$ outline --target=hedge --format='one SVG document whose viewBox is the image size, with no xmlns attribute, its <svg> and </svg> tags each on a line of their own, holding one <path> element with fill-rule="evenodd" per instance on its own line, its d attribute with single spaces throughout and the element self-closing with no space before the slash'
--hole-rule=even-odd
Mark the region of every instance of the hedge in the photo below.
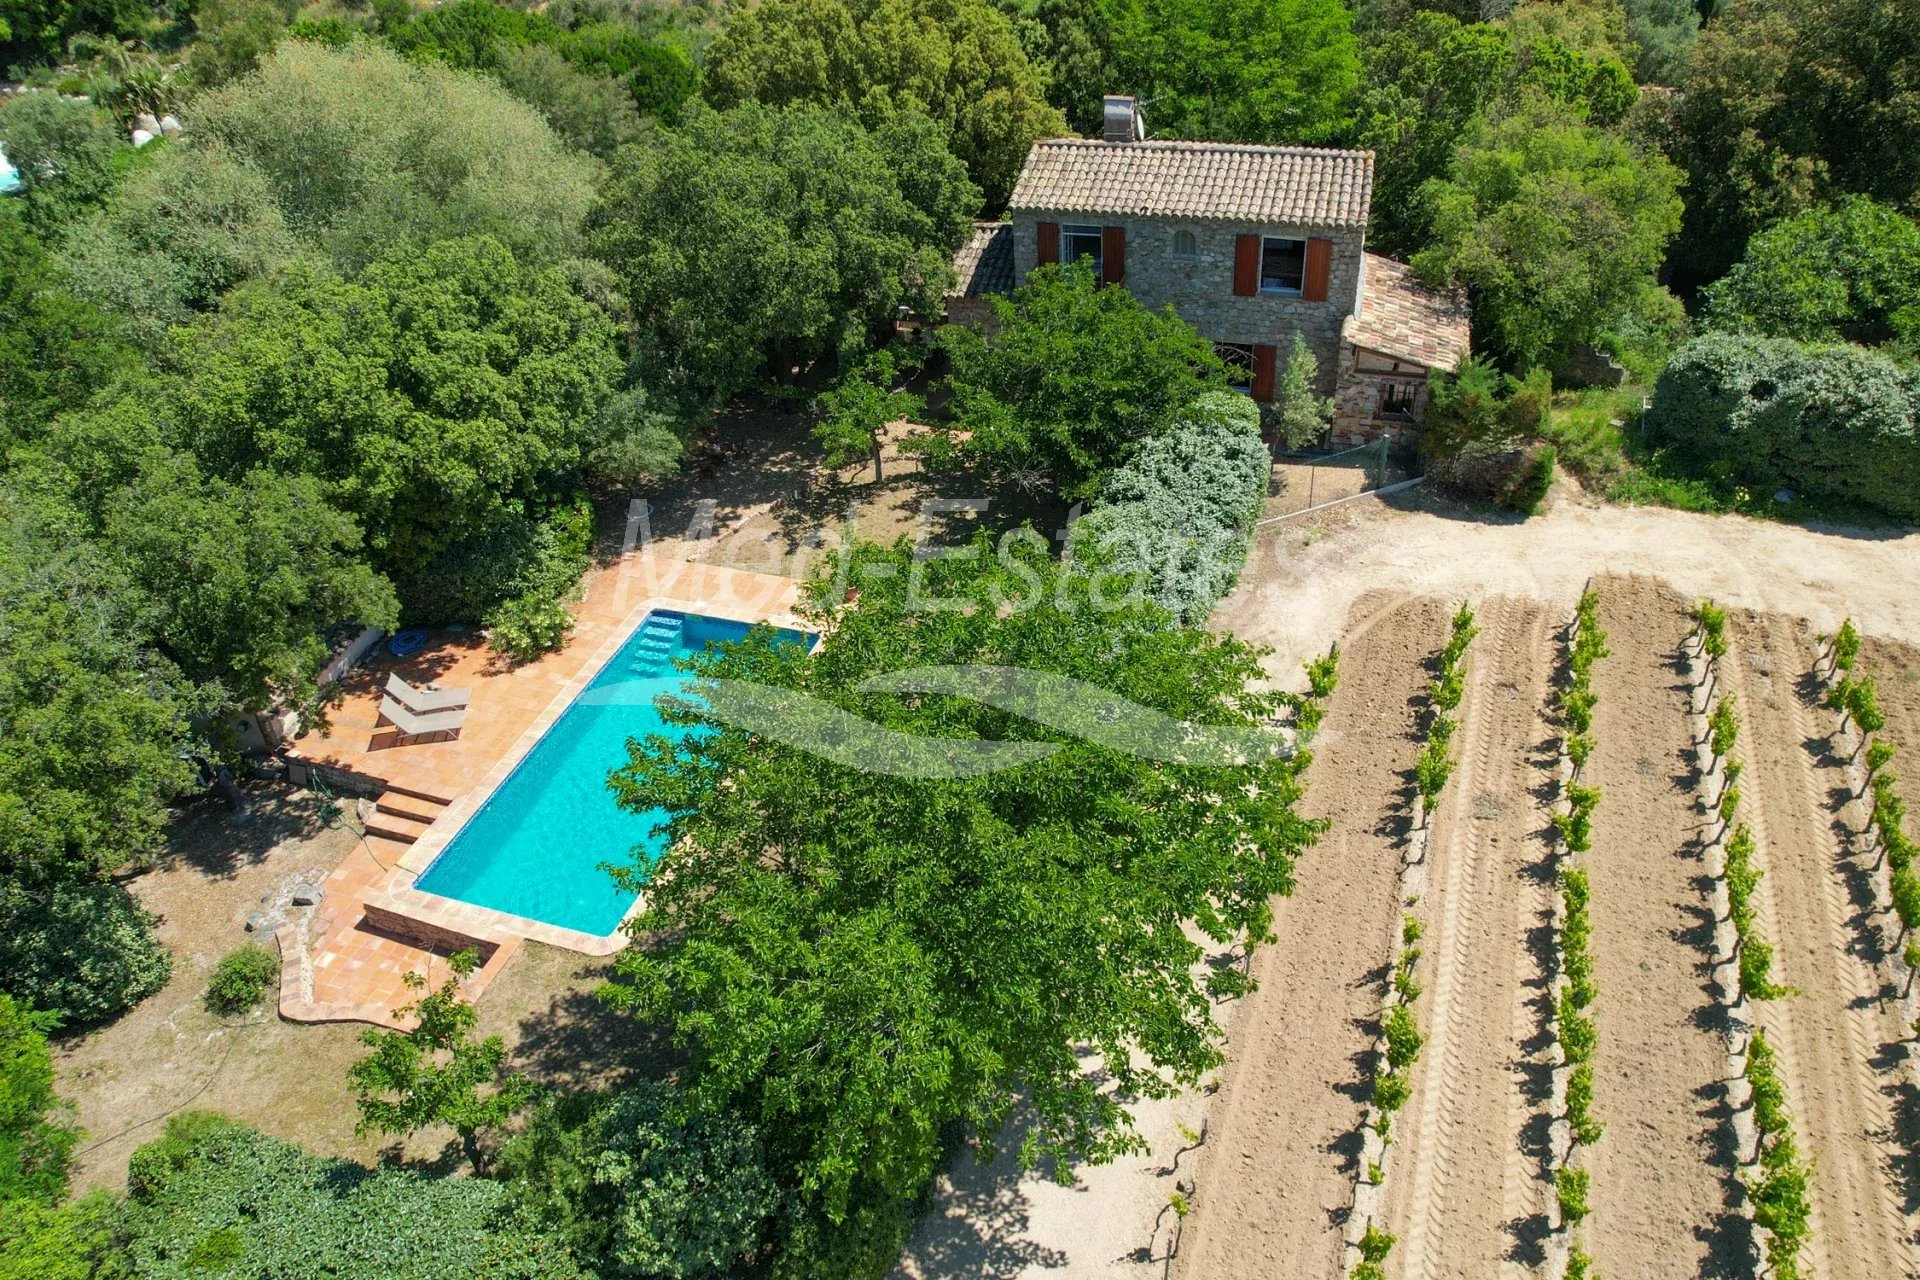
<svg viewBox="0 0 1920 1280">
<path fill-rule="evenodd" d="M 1130 460 L 1107 475 L 1094 511 L 1074 525 L 1074 553 L 1128 578 L 1183 623 L 1201 624 L 1234 584 L 1245 560 L 1270 481 L 1271 458 L 1260 436 L 1258 411 L 1252 402 L 1229 391 L 1203 394 L 1166 432 L 1147 441 Z"/>
<path fill-rule="evenodd" d="M 1823 347 L 1786 340 L 1711 333 L 1681 347 L 1658 380 L 1646 421 L 1653 438 L 1709 473 L 1756 490 L 1790 487 L 1806 494 L 1863 504 L 1905 519 L 1920 518 L 1920 372 L 1878 352 L 1851 346 Z"/>
</svg>

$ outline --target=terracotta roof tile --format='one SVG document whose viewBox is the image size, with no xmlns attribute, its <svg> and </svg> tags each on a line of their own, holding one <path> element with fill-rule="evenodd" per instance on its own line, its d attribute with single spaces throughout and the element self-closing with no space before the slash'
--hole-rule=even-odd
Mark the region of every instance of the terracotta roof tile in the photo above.
<svg viewBox="0 0 1920 1280">
<path fill-rule="evenodd" d="M 1365 226 L 1370 206 L 1373 152 L 1177 141 L 1112 143 L 1085 139 L 1054 139 L 1037 142 L 1030 151 L 1009 203 L 1015 210 L 1211 219 L 1261 225 L 1309 226 L 1359 230 Z"/>
<path fill-rule="evenodd" d="M 1365 281 L 1361 311 L 1347 325 L 1347 338 L 1353 345 L 1451 372 L 1457 369 L 1469 352 L 1470 332 L 1467 298 L 1462 290 L 1433 290 L 1420 282 L 1405 263 L 1370 253 L 1365 255 Z"/>
<path fill-rule="evenodd" d="M 975 222 L 972 238 L 959 251 L 953 262 L 957 279 L 946 296 L 971 298 L 1011 292 L 1014 283 L 1013 240 L 1010 222 Z"/>
</svg>

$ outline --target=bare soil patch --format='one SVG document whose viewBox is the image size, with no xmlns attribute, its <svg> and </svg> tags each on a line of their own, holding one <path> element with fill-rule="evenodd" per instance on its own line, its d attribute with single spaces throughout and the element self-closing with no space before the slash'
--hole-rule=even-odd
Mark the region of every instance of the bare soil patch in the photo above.
<svg viewBox="0 0 1920 1280">
<path fill-rule="evenodd" d="M 1864 807 L 1852 798 L 1844 759 L 1833 754 L 1826 734 L 1837 718 L 1820 706 L 1813 630 L 1803 622 L 1742 611 L 1732 618 L 1726 671 L 1743 719 L 1743 816 L 1753 828 L 1765 877 L 1759 891 L 1759 926 L 1775 946 L 1774 978 L 1798 994 L 1756 1005 L 1757 1020 L 1779 1050 L 1801 1150 L 1813 1159 L 1812 1237 L 1803 1254 L 1812 1274 L 1822 1276 L 1897 1276 L 1916 1270 L 1911 1214 L 1916 1194 L 1914 1096 L 1904 1062 L 1906 1033 L 1883 953 L 1867 859 L 1853 856 L 1851 833 L 1861 828 Z"/>
<path fill-rule="evenodd" d="M 1611 655 L 1595 665 L 1596 747 L 1586 772 L 1602 793 L 1588 867 L 1597 986 L 1595 1112 L 1608 1129 L 1587 1157 L 1594 1205 L 1585 1234 L 1600 1273 L 1617 1276 L 1742 1276 L 1750 1274 L 1748 1229 L 1734 1211 L 1739 1201 L 1724 1092 L 1724 1022 L 1710 974 L 1713 921 L 1701 852 L 1686 691 L 1675 664 L 1689 625 L 1686 602 L 1670 589 L 1644 579 L 1607 578 L 1596 583 Z"/>
<path fill-rule="evenodd" d="M 346 1078 L 347 1067 L 364 1053 L 361 1024 L 297 1024 L 280 1020 L 269 1003 L 241 1018 L 220 1020 L 201 1002 L 211 968 L 223 954 L 247 941 L 244 919 L 288 874 L 337 865 L 359 838 L 349 827 L 328 824 L 316 795 L 277 786 L 253 787 L 257 812 L 240 825 L 218 803 L 198 802 L 182 813 L 156 866 L 128 886 L 160 920 L 156 935 L 174 956 L 174 975 L 164 989 L 116 1021 L 57 1044 L 57 1086 L 86 1132 L 75 1171 L 75 1189 L 122 1186 L 131 1151 L 158 1135 L 168 1115 L 187 1108 L 217 1110 L 320 1153 L 368 1161 L 382 1156 L 449 1166 L 457 1157 L 450 1132 L 427 1131 L 404 1143 L 353 1133 L 357 1112 Z M 544 1082 L 557 1085 L 604 1083 L 628 1072 L 659 1070 L 665 1059 L 644 1029 L 591 998 L 608 963 L 528 942 L 480 1001 L 480 1033 L 505 1036 L 517 1065 Z"/>
<path fill-rule="evenodd" d="M 1417 747 L 1415 722 L 1430 659 L 1445 638 L 1447 608 L 1440 601 L 1374 596 L 1358 602 L 1343 642 L 1339 679 L 1309 773 L 1305 812 L 1332 818 L 1332 830 L 1301 862 L 1294 895 L 1276 902 L 1276 941 L 1255 954 L 1254 971 L 1260 985 L 1233 1017 L 1229 1060 L 1196 1179 L 1198 1192 L 1178 1257 L 1176 1274 L 1207 1280 L 1334 1277 L 1340 1271 L 1342 1222 L 1350 1200 L 1390 944 L 1399 919 L 1397 880 L 1405 833 L 1409 778 Z"/>
<path fill-rule="evenodd" d="M 1456 1277 L 1472 1280 L 1523 1272 L 1542 1261 L 1550 1187 L 1545 1174 L 1550 1067 L 1545 1060 L 1552 946 L 1550 803 L 1556 788 L 1557 737 L 1543 714 L 1554 663 L 1554 617 L 1534 602 L 1499 598 L 1479 606 L 1482 633 L 1468 651 L 1469 680 L 1461 708 L 1456 770 L 1440 802 L 1429 843 L 1429 885 L 1416 913 L 1425 921 L 1422 1015 L 1427 1042 L 1413 1079 L 1412 1102 L 1396 1123 L 1388 1159 L 1386 1229 L 1400 1238 L 1388 1269 L 1408 1277 Z"/>
</svg>

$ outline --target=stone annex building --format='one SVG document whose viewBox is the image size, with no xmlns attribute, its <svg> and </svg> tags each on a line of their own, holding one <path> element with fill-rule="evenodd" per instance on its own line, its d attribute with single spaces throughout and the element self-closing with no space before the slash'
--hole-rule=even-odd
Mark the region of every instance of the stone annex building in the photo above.
<svg viewBox="0 0 1920 1280">
<path fill-rule="evenodd" d="M 1413 432 L 1425 403 L 1428 370 L 1455 371 L 1469 352 L 1468 312 L 1464 295 L 1427 289 L 1403 263 L 1364 251 L 1374 156 L 1368 151 L 1146 140 L 1133 98 L 1107 97 L 1104 138 L 1042 140 L 1031 147 L 1010 200 L 1010 221 L 981 224 L 956 259 L 957 282 L 947 301 L 949 320 L 982 324 L 992 313 L 989 296 L 1005 293 L 1041 263 L 1088 261 L 1102 283 L 1120 284 L 1155 310 L 1168 304 L 1215 345 L 1241 388 L 1258 401 L 1271 400 L 1297 331 L 1317 358 L 1321 391 L 1336 396 L 1333 443 L 1354 443 Z"/>
</svg>

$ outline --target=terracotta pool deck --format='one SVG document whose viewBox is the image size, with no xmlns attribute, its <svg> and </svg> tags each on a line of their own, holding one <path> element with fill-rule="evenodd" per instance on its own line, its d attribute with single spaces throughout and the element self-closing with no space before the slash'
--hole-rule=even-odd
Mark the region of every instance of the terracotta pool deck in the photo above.
<svg viewBox="0 0 1920 1280">
<path fill-rule="evenodd" d="M 381 644 L 343 682 L 343 697 L 326 728 L 302 736 L 288 753 L 291 764 L 337 778 L 347 774 L 378 795 L 370 810 L 360 802 L 366 835 L 326 882 L 324 899 L 307 918 L 282 925 L 282 1015 L 294 1021 L 357 1020 L 398 1027 L 393 1011 L 417 998 L 403 978 L 416 970 L 436 984 L 449 976 L 444 958 L 468 945 L 478 946 L 485 963 L 463 986 L 469 998 L 477 998 L 527 937 L 595 955 L 611 954 L 627 941 L 625 933 L 596 937 L 421 892 L 412 882 L 573 700 L 650 609 L 665 608 L 796 627 L 797 584 L 791 579 L 635 552 L 588 575 L 584 597 L 574 608 L 575 630 L 565 649 L 517 667 L 497 659 L 477 632 L 434 632 L 422 653 L 395 660 Z M 392 727 L 378 724 L 379 693 L 391 671 L 414 683 L 471 690 L 467 716 L 458 737 L 401 743 Z"/>
</svg>

